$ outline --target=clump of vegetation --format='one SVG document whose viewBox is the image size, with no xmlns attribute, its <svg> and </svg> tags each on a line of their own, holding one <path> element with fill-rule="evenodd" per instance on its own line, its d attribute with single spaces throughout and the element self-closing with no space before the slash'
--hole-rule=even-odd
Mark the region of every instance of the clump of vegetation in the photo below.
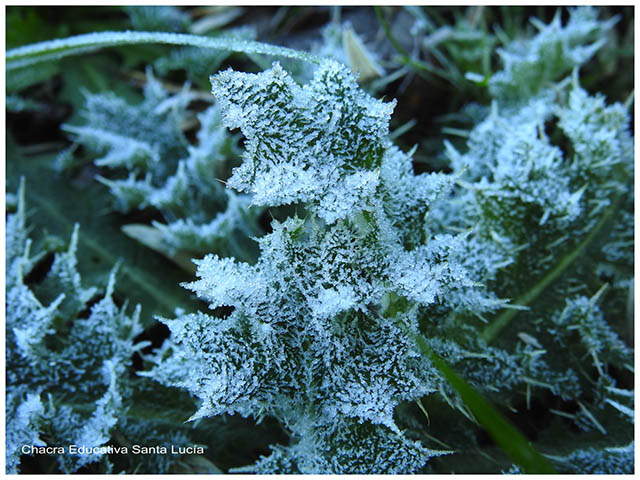
<svg viewBox="0 0 640 480">
<path fill-rule="evenodd" d="M 629 11 L 616 15 L 590 7 L 536 12 L 521 8 L 283 9 L 131 7 L 105 10 L 104 19 L 89 18 L 84 31 L 48 30 L 63 39 L 21 46 L 41 39 L 35 25 L 48 23 L 42 9 L 10 8 L 7 21 L 22 25 L 7 54 L 8 111 L 7 178 L 7 253 L 7 472 L 194 473 L 244 472 L 265 473 L 629 473 L 633 471 L 633 138 L 631 128 L 632 76 L 615 98 L 597 92 L 608 76 L 598 52 L 608 50 L 607 61 L 628 62 Z M 425 127 L 404 104 L 430 88 L 450 94 Z M 298 25 L 308 12 L 326 13 L 326 26 Z M 211 93 L 200 91 L 202 59 L 210 68 Z M 48 122 L 47 138 L 33 133 L 37 122 Z M 439 133 L 428 132 L 437 121 L 448 123 Z"/>
</svg>

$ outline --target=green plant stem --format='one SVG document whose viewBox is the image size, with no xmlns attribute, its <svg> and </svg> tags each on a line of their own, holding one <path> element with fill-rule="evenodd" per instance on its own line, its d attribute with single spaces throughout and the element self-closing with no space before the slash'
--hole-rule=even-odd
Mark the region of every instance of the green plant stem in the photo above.
<svg viewBox="0 0 640 480">
<path fill-rule="evenodd" d="M 529 290 L 515 301 L 515 304 L 521 306 L 527 306 L 537 299 L 542 292 L 552 283 L 557 279 L 581 256 L 612 217 L 614 213 L 618 211 L 621 196 L 617 196 L 590 233 L 571 251 L 561 258 L 559 262 L 537 283 Z M 508 309 L 500 315 L 490 324 L 486 327 L 482 333 L 482 338 L 488 343 L 494 340 L 500 331 L 521 311 L 517 309 Z"/>
<path fill-rule="evenodd" d="M 320 64 L 320 59 L 313 55 L 285 47 L 277 46 L 255 41 L 244 41 L 233 38 L 214 38 L 195 35 L 158 32 L 113 31 L 84 34 L 67 38 L 47 41 L 16 48 L 6 52 L 6 68 L 7 72 L 42 62 L 60 59 L 67 56 L 80 54 L 111 46 L 155 43 L 191 46 L 251 54 L 263 54 L 295 59 L 311 63 Z"/>
<path fill-rule="evenodd" d="M 445 378 L 449 384 L 459 395 L 478 421 L 493 439 L 512 460 L 522 468 L 525 473 L 556 473 L 551 465 L 508 420 L 503 417 L 489 402 L 466 382 L 441 358 L 430 348 L 422 336 L 406 329 L 422 353 L 431 360 L 433 364 Z"/>
</svg>

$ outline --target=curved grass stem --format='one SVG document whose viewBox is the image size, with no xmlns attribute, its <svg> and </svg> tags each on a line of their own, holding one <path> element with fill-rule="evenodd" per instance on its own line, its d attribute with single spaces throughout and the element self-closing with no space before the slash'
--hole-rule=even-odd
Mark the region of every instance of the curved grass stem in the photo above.
<svg viewBox="0 0 640 480">
<path fill-rule="evenodd" d="M 214 38 L 195 35 L 160 32 L 108 31 L 103 32 L 84 34 L 62 39 L 52 40 L 19 47 L 6 52 L 6 68 L 7 72 L 47 61 L 56 60 L 68 56 L 80 54 L 111 46 L 154 43 L 190 46 L 250 54 L 261 54 L 294 59 L 319 64 L 321 60 L 317 57 L 308 53 L 288 48 L 255 41 L 243 41 L 236 38 Z"/>
</svg>

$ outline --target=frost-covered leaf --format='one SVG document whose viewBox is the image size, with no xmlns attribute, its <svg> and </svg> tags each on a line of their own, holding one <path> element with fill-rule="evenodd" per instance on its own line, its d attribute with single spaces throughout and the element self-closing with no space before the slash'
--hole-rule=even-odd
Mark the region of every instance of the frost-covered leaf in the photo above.
<svg viewBox="0 0 640 480">
<path fill-rule="evenodd" d="M 562 25 L 560 10 L 558 10 L 551 23 L 547 25 L 534 18 L 532 22 L 539 31 L 534 38 L 514 41 L 498 52 L 504 65 L 504 69 L 494 74 L 489 81 L 489 90 L 493 97 L 516 101 L 530 97 L 539 91 L 549 86 L 550 82 L 559 80 L 573 69 L 588 61 L 604 43 L 603 34 L 612 28 L 619 19 L 615 18 L 599 22 L 597 8 L 584 6 L 569 10 L 569 19 L 566 25 Z"/>
<path fill-rule="evenodd" d="M 557 461 L 566 468 L 569 467 L 571 471 L 576 471 L 585 474 L 630 474 L 634 472 L 634 441 L 629 444 L 619 447 L 599 448 L 589 448 L 577 450 L 565 457 Z"/>
<path fill-rule="evenodd" d="M 66 130 L 74 135 L 75 141 L 104 156 L 95 161 L 96 165 L 109 168 L 113 173 L 97 178 L 114 194 L 116 207 L 122 211 L 155 207 L 162 212 L 167 222 L 156 224 L 163 234 L 164 241 L 170 248 L 186 250 L 197 255 L 213 250 L 226 255 L 233 255 L 231 235 L 237 230 L 248 236 L 258 233 L 256 221 L 262 210 L 258 208 L 249 208 L 249 201 L 244 197 L 226 193 L 221 181 L 234 154 L 233 139 L 221 125 L 219 108 L 213 105 L 197 116 L 201 127 L 197 136 L 198 145 L 189 145 L 180 127 L 187 117 L 186 109 L 191 97 L 186 89 L 175 95 L 170 95 L 148 69 L 144 100 L 138 104 L 130 104 L 118 97 L 101 94 L 88 95 L 84 108 L 85 126 L 65 126 Z M 129 172 L 124 179 L 121 175 L 122 171 Z"/>
<path fill-rule="evenodd" d="M 417 471 L 431 458 L 447 454 L 452 452 L 426 449 L 417 442 L 408 439 L 403 435 L 366 422 L 361 424 L 351 421 L 346 424 L 339 422 L 333 425 L 327 425 L 302 438 L 300 442 L 288 447 L 274 446 L 270 456 L 260 458 L 255 465 L 233 470 L 237 472 L 249 471 L 261 474 L 271 474 L 285 472 L 292 472 L 306 474 L 379 474 L 383 473 L 398 474 Z"/>
<path fill-rule="evenodd" d="M 58 441 L 65 445 L 76 445 L 78 449 L 84 448 L 91 452 L 100 447 L 105 446 L 111 437 L 110 433 L 117 423 L 122 413 L 122 398 L 118 386 L 117 377 L 123 373 L 114 370 L 118 364 L 106 359 L 101 369 L 108 386 L 107 391 L 95 403 L 95 409 L 88 419 L 81 413 L 74 412 L 73 408 L 63 406 L 55 411 L 49 412 L 51 427 Z M 66 473 L 71 473 L 89 464 L 99 461 L 104 455 L 100 453 L 89 453 L 73 454 L 69 453 L 58 457 L 61 469 Z"/>
<path fill-rule="evenodd" d="M 20 188 L 17 212 L 7 217 L 7 239 L 12 257 L 7 258 L 7 303 L 6 307 L 7 349 L 7 472 L 18 472 L 22 445 L 45 445 L 39 438 L 40 433 L 46 431 L 48 439 L 54 445 L 84 445 L 98 448 L 110 439 L 110 432 L 122 414 L 121 394 L 123 387 L 122 377 L 126 374 L 134 350 L 133 340 L 140 332 L 139 309 L 130 317 L 112 300 L 115 278 L 113 271 L 105 296 L 93 306 L 87 318 L 82 318 L 82 312 L 89 307 L 89 302 L 98 291 L 94 288 L 84 288 L 76 266 L 76 251 L 79 229 L 74 230 L 68 250 L 55 255 L 53 264 L 35 292 L 24 281 L 33 266 L 26 227 L 24 182 Z M 63 455 L 58 458 L 63 471 L 70 472 L 99 459 L 99 454 L 75 458 Z M 83 404 L 95 401 L 95 409 L 89 417 L 64 403 Z M 17 248 L 20 241 L 24 243 L 21 251 Z"/>
<path fill-rule="evenodd" d="M 166 176 L 177 163 L 187 152 L 187 142 L 179 127 L 180 122 L 184 117 L 189 98 L 188 91 L 172 96 L 165 92 L 159 81 L 154 78 L 149 69 L 148 73 L 149 81 L 145 87 L 145 100 L 137 105 L 130 105 L 125 100 L 110 94 L 87 94 L 83 116 L 86 124 L 79 126 L 66 125 L 64 129 L 74 134 L 77 141 L 99 153 L 107 153 L 104 157 L 97 160 L 97 164 L 107 166 L 111 168 L 124 167 L 135 172 L 149 170 L 156 175 Z"/>
<path fill-rule="evenodd" d="M 384 149 L 384 137 L 388 132 L 388 122 L 394 103 L 383 103 L 370 97 L 359 88 L 352 73 L 344 66 L 334 61 L 326 60 L 318 68 L 311 82 L 301 88 L 277 62 L 271 69 L 255 75 L 228 70 L 211 77 L 213 93 L 222 106 L 224 123 L 230 128 L 240 128 L 247 139 L 242 165 L 236 168 L 228 183 L 233 188 L 254 194 L 253 203 L 260 205 L 279 205 L 297 202 L 321 203 L 315 209 L 317 214 L 329 223 L 345 217 L 350 211 L 366 208 L 378 183 L 377 167 L 381 166 Z"/>
</svg>

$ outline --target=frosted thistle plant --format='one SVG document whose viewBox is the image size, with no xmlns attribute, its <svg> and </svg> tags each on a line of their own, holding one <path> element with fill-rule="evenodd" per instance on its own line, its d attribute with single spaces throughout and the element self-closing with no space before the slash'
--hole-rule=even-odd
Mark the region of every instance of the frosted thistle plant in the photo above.
<svg viewBox="0 0 640 480">
<path fill-rule="evenodd" d="M 68 251 L 56 254 L 52 266 L 44 280 L 33 289 L 25 283 L 25 278 L 43 254 L 32 255 L 26 220 L 23 184 L 19 193 L 17 212 L 7 217 L 7 307 L 6 311 L 7 351 L 7 472 L 18 473 L 22 445 L 76 445 L 91 448 L 103 446 L 109 439 L 111 430 L 122 416 L 126 387 L 122 379 L 126 376 L 132 354 L 144 344 L 134 345 L 132 339 L 142 331 L 139 321 L 139 307 L 130 317 L 126 312 L 126 306 L 119 308 L 112 298 L 115 279 L 115 270 L 111 275 L 106 291 L 100 300 L 91 307 L 87 315 L 82 314 L 98 293 L 95 288 L 84 289 L 77 271 L 75 254 L 78 238 L 78 228 L 74 230 Z M 71 472 L 101 459 L 101 455 L 69 455 L 58 456 L 62 472 Z M 47 444 L 40 438 L 45 431 L 47 436 Z M 89 409 L 71 406 L 90 405 Z"/>
<path fill-rule="evenodd" d="M 153 269 L 144 253 L 121 273 L 129 283 L 153 291 L 139 298 L 146 313 L 160 300 L 176 314 L 142 330 L 111 276 L 106 288 L 88 288 L 83 282 L 103 260 L 112 261 L 133 243 L 119 236 L 123 215 L 82 215 L 84 237 L 76 228 L 65 251 L 27 235 L 24 190 L 7 196 L 7 464 L 9 473 L 34 469 L 68 472 L 174 472 L 335 473 L 550 472 L 601 473 L 633 472 L 633 254 L 633 140 L 629 107 L 593 92 L 613 75 L 591 67 L 611 52 L 609 66 L 628 61 L 628 49 L 613 44 L 631 33 L 629 18 L 600 20 L 596 8 L 581 7 L 558 13 L 548 25 L 533 19 L 537 32 L 517 37 L 526 10 L 450 9 L 444 16 L 429 7 L 403 9 L 387 24 L 387 10 L 346 12 L 345 17 L 380 20 L 376 45 L 398 48 L 403 67 L 381 79 L 373 56 L 348 26 L 331 23 L 320 46 L 308 53 L 248 40 L 266 33 L 249 25 L 261 15 L 253 8 L 236 36 L 174 34 L 169 31 L 201 32 L 240 18 L 244 11 L 131 7 L 126 25 L 162 32 L 96 32 L 9 50 L 7 67 L 13 95 L 6 104 L 22 118 L 40 119 L 50 96 L 32 94 L 54 73 L 68 88 L 87 75 L 100 80 L 105 65 L 135 69 L 144 50 L 124 49 L 90 64 L 46 71 L 34 68 L 90 49 L 155 42 L 179 47 L 149 61 L 160 75 L 183 76 L 201 86 L 231 52 L 244 52 L 265 71 L 250 74 L 228 69 L 209 78 L 216 103 L 196 117 L 189 87 L 170 95 L 149 69 L 143 96 L 138 103 L 107 93 L 86 95 L 78 124 L 63 126 L 76 142 L 57 162 L 85 157 L 95 163 L 80 173 L 95 175 L 110 190 L 119 213 L 157 219 L 152 225 L 127 225 L 121 230 L 165 254 L 196 275 Z M 398 92 L 402 118 L 415 98 L 428 101 L 442 91 L 430 114 L 434 121 L 485 89 L 488 102 L 445 117 L 474 124 L 466 135 L 441 145 L 451 173 L 413 173 L 440 164 L 392 143 L 406 128 L 388 134 L 395 101 L 375 100 L 360 85 Z M 67 191 L 73 170 L 42 181 L 40 165 L 51 166 L 50 144 L 23 143 L 9 114 L 8 181 L 16 187 L 21 174 L 35 181 L 33 230 L 70 232 Z M 37 455 L 21 460 L 21 445 L 189 445 L 206 444 L 205 455 Z M 278 32 L 305 33 L 284 8 L 271 18 L 267 31 L 286 44 Z M 181 275 L 194 303 L 171 294 L 173 272 Z M 74 199 L 105 187 L 74 182 Z M 437 148 L 441 138 L 419 138 L 422 128 L 412 131 L 419 146 Z M 265 232 L 255 226 L 262 211 L 271 221 Z M 126 88 L 124 79 L 112 78 L 105 84 Z M 617 75 L 624 89 L 631 89 L 627 75 Z M 497 38 L 503 45 L 493 58 L 491 51 Z M 254 242 L 249 256 L 239 241 Z M 265 65 L 264 54 L 283 61 Z M 159 274 L 155 285 L 148 281 L 151 270 Z M 234 56 L 234 68 L 242 69 L 243 59 Z M 436 81 L 431 72 L 458 86 Z M 354 60 L 370 62 L 368 72 Z"/>
<path fill-rule="evenodd" d="M 501 252 L 501 260 L 494 264 L 501 268 L 519 262 L 531 271 L 542 271 L 560 255 L 595 228 L 604 210 L 613 200 L 629 190 L 629 180 L 633 175 L 633 142 L 628 129 L 629 117 L 622 104 L 607 105 L 601 95 L 590 96 L 580 87 L 577 70 L 565 80 L 562 76 L 591 57 L 603 43 L 597 39 L 615 23 L 615 19 L 602 22 L 597 20 L 597 10 L 586 7 L 570 10 L 570 20 L 565 27 L 560 26 L 559 13 L 548 27 L 536 22 L 540 31 L 533 39 L 518 40 L 505 48 L 529 53 L 522 57 L 535 59 L 539 64 L 534 68 L 524 63 L 519 67 L 528 72 L 546 72 L 548 87 L 540 89 L 540 82 L 534 78 L 517 78 L 512 71 L 521 63 L 503 58 L 505 67 L 491 79 L 511 78 L 510 82 L 523 88 L 517 97 L 511 97 L 489 88 L 495 97 L 487 117 L 470 131 L 467 153 L 462 154 L 447 143 L 447 152 L 455 171 L 460 172 L 464 184 L 459 201 L 453 202 L 461 207 L 455 213 L 446 205 L 433 211 L 449 227 L 472 228 L 487 241 L 487 252 Z M 553 63 L 555 70 L 543 63 L 551 61 L 540 45 L 557 45 L 554 49 L 563 54 Z M 557 136 L 567 139 L 564 145 L 558 145 Z M 516 284 L 523 285 L 522 278 L 512 277 Z M 515 293 L 498 292 L 513 299 Z M 491 279 L 495 272 L 489 270 L 486 278 Z M 535 226 L 521 220 L 530 218 Z M 555 127 L 547 132 L 547 127 L 556 123 Z M 574 235 L 565 234 L 570 227 Z"/>
<path fill-rule="evenodd" d="M 255 203 L 273 205 L 300 202 L 310 211 L 306 219 L 292 218 L 272 224 L 273 232 L 259 239 L 261 254 L 255 266 L 211 255 L 198 262 L 198 280 L 187 285 L 212 307 L 234 307 L 226 319 L 198 313 L 164 321 L 172 331 L 172 345 L 157 356 L 157 366 L 148 374 L 161 382 L 189 389 L 202 403 L 193 418 L 229 413 L 276 417 L 292 436 L 291 446 L 273 446 L 273 454 L 246 469 L 259 472 L 349 473 L 410 472 L 421 468 L 429 458 L 446 452 L 429 449 L 403 436 L 393 417 L 396 405 L 437 391 L 442 379 L 416 350 L 405 329 L 418 330 L 418 311 L 448 296 L 449 292 L 474 286 L 464 269 L 451 260 L 453 246 L 463 238 L 410 236 L 390 220 L 390 214 L 409 210 L 418 220 L 448 184 L 441 175 L 413 175 L 409 157 L 385 140 L 392 106 L 373 99 L 358 88 L 349 68 L 328 59 L 319 67 L 312 82 L 300 88 L 276 62 L 271 70 L 256 75 L 226 71 L 212 77 L 213 92 L 222 106 L 227 126 L 240 127 L 247 139 L 243 165 L 235 169 L 228 185 L 253 192 Z M 179 364 L 193 373 L 188 379 L 176 374 Z"/>
<path fill-rule="evenodd" d="M 113 175 L 98 178 L 114 193 L 116 207 L 122 212 L 149 207 L 160 209 L 167 223 L 156 222 L 155 227 L 159 229 L 168 247 L 197 254 L 213 251 L 228 255 L 233 251 L 231 237 L 239 232 L 246 237 L 259 232 L 255 222 L 261 211 L 257 208 L 249 209 L 249 197 L 225 190 L 222 181 L 235 154 L 234 140 L 221 125 L 219 107 L 213 105 L 198 115 L 200 126 L 197 136 L 197 145 L 190 145 L 182 131 L 182 126 L 188 119 L 187 107 L 192 98 L 187 88 L 171 96 L 148 68 L 143 102 L 133 105 L 112 94 L 87 94 L 83 113 L 85 125 L 65 125 L 64 129 L 73 135 L 74 141 L 101 156 L 94 161 L 97 166 L 107 168 Z"/>
<path fill-rule="evenodd" d="M 530 19 L 538 32 L 532 39 L 517 39 L 498 51 L 504 66 L 503 70 L 495 73 L 489 81 L 489 91 L 493 97 L 513 101 L 525 99 L 549 87 L 552 82 L 570 73 L 572 69 L 586 63 L 606 42 L 604 35 L 619 21 L 618 16 L 602 22 L 598 17 L 598 10 L 593 7 L 578 7 L 569 10 L 569 19 L 566 25 L 562 25 L 560 8 L 550 23 L 546 24 L 535 18 Z"/>
<path fill-rule="evenodd" d="M 602 216 L 622 194 L 630 191 L 633 164 L 632 139 L 628 131 L 628 115 L 620 104 L 607 106 L 601 96 L 589 97 L 574 78 L 566 93 L 567 101 L 559 97 L 549 111 L 535 117 L 527 105 L 514 117 L 508 113 L 501 115 L 496 105 L 487 120 L 472 131 L 468 152 L 462 157 L 450 148 L 454 165 L 473 165 L 469 172 L 476 181 L 464 187 L 468 190 L 465 210 L 474 218 L 483 218 L 476 231 L 493 244 L 492 250 L 504 250 L 507 256 L 505 261 L 525 262 L 530 271 L 544 271 L 545 265 L 554 262 L 558 255 L 575 245 L 596 227 Z M 573 153 L 571 159 L 543 132 L 545 123 L 558 118 L 558 127 L 568 140 Z M 484 140 L 493 147 L 473 148 Z M 521 222 L 521 218 L 533 219 L 536 226 Z M 477 223 L 460 223 L 467 228 Z M 570 226 L 573 236 L 565 233 Z M 516 131 L 511 126 L 515 124 L 520 125 Z M 529 122 L 522 120 L 527 115 Z"/>
<path fill-rule="evenodd" d="M 499 297 L 511 299 L 528 311 L 501 313 L 483 330 L 482 339 L 506 347 L 509 337 L 517 340 L 516 347 L 492 352 L 490 363 L 504 358 L 514 386 L 525 383 L 528 405 L 535 389 L 545 389 L 580 406 L 578 412 L 556 412 L 581 429 L 607 435 L 611 429 L 628 433 L 633 420 L 632 390 L 617 387 L 612 370 L 632 370 L 632 353 L 609 323 L 623 324 L 624 316 L 605 318 L 598 304 L 626 297 L 633 273 L 633 260 L 623 246 L 632 230 L 631 200 L 622 201 L 622 197 L 633 197 L 633 139 L 629 131 L 630 119 L 626 107 L 617 103 L 608 105 L 602 95 L 590 95 L 580 86 L 577 68 L 566 80 L 561 77 L 570 67 L 588 59 L 602 43 L 580 44 L 594 39 L 590 35 L 608 30 L 614 21 L 597 22 L 594 9 L 572 9 L 569 24 L 561 29 L 558 16 L 533 39 L 517 41 L 518 50 L 540 53 L 542 45 L 557 43 L 565 68 L 554 70 L 539 67 L 553 84 L 541 89 L 534 77 L 518 79 L 520 94 L 513 98 L 489 87 L 496 97 L 486 118 L 471 130 L 465 154 L 447 144 L 447 152 L 455 172 L 460 175 L 455 197 L 432 208 L 433 230 L 471 229 L 465 263 L 478 281 L 483 283 Z M 603 459 L 620 457 L 606 452 L 621 449 L 630 441 L 627 434 L 606 442 L 607 449 L 580 453 L 584 459 L 593 454 L 593 471 L 614 473 L 620 466 Z M 499 389 L 508 386 L 507 377 L 489 379 L 484 368 L 465 366 L 464 355 L 448 357 L 473 379 L 485 378 L 484 385 Z M 505 69 L 491 78 L 515 78 L 515 64 L 505 59 Z M 604 271 L 618 291 L 606 296 L 607 284 L 602 280 Z M 544 63 L 549 59 L 543 55 L 530 53 L 529 57 Z M 588 372 L 580 362 L 586 358 L 592 361 Z M 558 460 L 563 470 L 568 465 Z M 619 259 L 614 267 L 611 258 Z"/>
<path fill-rule="evenodd" d="M 193 443 L 189 426 L 173 425 L 168 430 L 165 420 L 135 413 L 135 407 L 145 395 L 175 395 L 175 392 L 159 391 L 157 383 L 131 375 L 133 356 L 149 344 L 134 339 L 142 333 L 139 305 L 132 310 L 125 301 L 122 307 L 114 297 L 117 268 L 112 271 L 105 292 L 93 287 L 85 288 L 77 268 L 76 252 L 80 233 L 76 225 L 67 250 L 55 254 L 50 268 L 42 280 L 33 280 L 33 273 L 51 252 L 47 250 L 33 252 L 25 206 L 25 187 L 23 182 L 18 193 L 15 212 L 8 215 L 6 226 L 7 261 L 6 280 L 6 362 L 7 366 L 6 389 L 6 470 L 9 474 L 21 472 L 21 457 L 27 455 L 37 458 L 44 455 L 36 449 L 47 447 L 63 473 L 71 473 L 83 468 L 95 468 L 98 462 L 102 472 L 119 472 L 105 453 L 107 447 L 137 444 L 144 445 L 153 439 L 160 445 L 173 445 L 177 448 Z M 130 465 L 140 473 L 166 473 L 182 461 L 182 455 L 149 454 L 141 456 Z M 78 454 L 69 451 L 69 445 L 76 445 Z"/>
<path fill-rule="evenodd" d="M 471 132 L 468 153 L 462 154 L 447 146 L 457 172 L 414 176 L 410 158 L 385 138 L 392 105 L 373 100 L 358 87 L 347 67 L 325 59 L 308 84 L 300 87 L 277 63 L 268 71 L 254 75 L 228 71 L 212 76 L 212 90 L 222 108 L 225 124 L 240 129 L 247 139 L 241 167 L 236 168 L 227 185 L 253 194 L 253 202 L 260 205 L 301 204 L 309 215 L 272 223 L 273 232 L 259 240 L 261 255 L 255 266 L 210 255 L 198 263 L 198 281 L 186 285 L 214 308 L 233 307 L 226 319 L 199 313 L 165 321 L 172 332 L 172 343 L 163 350 L 150 375 L 164 383 L 186 388 L 202 401 L 193 418 L 229 413 L 276 417 L 291 435 L 290 446 L 273 446 L 273 453 L 241 471 L 329 473 L 415 472 L 429 467 L 428 458 L 442 452 L 416 444 L 414 439 L 432 440 L 409 424 L 402 449 L 383 440 L 400 433 L 396 418 L 411 400 L 438 397 L 461 414 L 456 423 L 471 414 L 407 334 L 423 334 L 428 347 L 454 365 L 475 388 L 499 402 L 524 395 L 527 406 L 542 389 L 565 401 L 578 401 L 583 410 L 573 418 L 577 425 L 601 429 L 597 416 L 619 415 L 621 423 L 629 407 L 622 397 L 629 391 L 609 392 L 615 382 L 605 373 L 594 379 L 605 393 L 587 405 L 584 396 L 592 379 L 581 372 L 578 357 L 569 365 L 543 347 L 551 342 L 544 320 L 520 331 L 509 348 L 486 345 L 483 324 L 503 309 L 498 318 L 529 305 L 509 305 L 530 282 L 532 272 L 542 276 L 556 257 L 574 249 L 598 222 L 597 209 L 585 219 L 583 213 L 597 205 L 603 189 L 585 187 L 583 168 L 605 162 L 621 165 L 616 173 L 600 168 L 610 192 L 625 191 L 630 136 L 617 106 L 599 108 L 580 129 L 571 130 L 566 120 L 589 110 L 576 78 L 563 84 L 566 91 L 548 89 L 518 103 L 496 100 L 486 121 Z M 545 122 L 555 116 L 568 137 L 576 142 L 576 155 L 570 162 L 544 131 Z M 600 163 L 590 160 L 595 148 L 580 147 L 585 127 L 598 132 Z M 366 454 L 345 439 L 356 438 L 371 445 Z M 183 379 L 175 366 L 197 372 L 194 379 Z M 560 295 L 566 297 L 573 280 L 567 279 Z M 582 340 L 571 336 L 571 343 L 580 352 Z M 609 348 L 621 348 L 611 332 Z M 564 238 L 569 227 L 576 229 L 575 238 Z M 549 321 L 554 312 L 538 310 Z M 464 231 L 456 237 L 443 232 Z"/>
</svg>

